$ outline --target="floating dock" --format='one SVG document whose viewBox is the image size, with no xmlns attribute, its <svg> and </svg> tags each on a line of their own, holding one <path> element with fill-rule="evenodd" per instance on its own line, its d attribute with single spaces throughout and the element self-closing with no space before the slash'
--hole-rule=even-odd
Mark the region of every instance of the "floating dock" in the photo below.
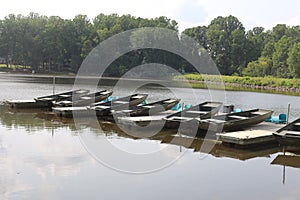
<svg viewBox="0 0 300 200">
<path fill-rule="evenodd" d="M 48 108 L 52 106 L 52 103 L 48 101 L 44 101 L 28 100 L 9 100 L 5 102 L 12 108 L 17 108 L 15 109 L 24 108 Z"/>
<path fill-rule="evenodd" d="M 217 139 L 226 145 L 227 144 L 232 146 L 241 147 L 253 146 L 258 145 L 270 143 L 275 143 L 277 142 L 273 134 L 275 131 L 283 127 L 285 125 L 281 124 L 277 124 L 262 122 L 264 123 L 259 124 L 255 126 L 251 127 L 251 129 L 226 133 L 217 133 Z"/>
</svg>

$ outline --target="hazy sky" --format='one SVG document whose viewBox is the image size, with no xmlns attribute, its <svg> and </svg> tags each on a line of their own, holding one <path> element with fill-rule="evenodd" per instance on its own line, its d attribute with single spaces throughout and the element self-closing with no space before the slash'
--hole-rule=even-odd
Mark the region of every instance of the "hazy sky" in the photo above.
<svg viewBox="0 0 300 200">
<path fill-rule="evenodd" d="M 161 16 L 166 16 L 179 22 L 179 29 L 183 30 L 186 28 L 201 25 L 208 25 L 211 20 L 218 16 L 223 16 L 234 15 L 241 21 L 247 30 L 257 26 L 262 26 L 269 29 L 279 23 L 284 23 L 291 26 L 296 25 L 300 25 L 300 1 L 296 0 L 287 0 L 283 1 L 275 0 L 200 0 L 82 0 L 12 0 L 1 2 L 0 11 L 0 18 L 2 19 L 10 13 L 27 15 L 30 12 L 36 12 L 40 14 L 48 16 L 55 15 L 65 18 L 72 18 L 78 14 L 86 14 L 90 19 L 101 13 L 107 14 L 116 13 L 120 15 L 125 14 L 130 14 L 139 17 L 151 18 Z"/>
</svg>

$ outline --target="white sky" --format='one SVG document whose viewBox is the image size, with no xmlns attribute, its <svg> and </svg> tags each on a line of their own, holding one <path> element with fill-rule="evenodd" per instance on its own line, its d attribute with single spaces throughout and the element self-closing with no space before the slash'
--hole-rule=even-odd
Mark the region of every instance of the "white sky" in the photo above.
<svg viewBox="0 0 300 200">
<path fill-rule="evenodd" d="M 257 26 L 262 26 L 269 30 L 278 23 L 284 23 L 291 26 L 296 25 L 300 25 L 300 0 L 287 0 L 283 1 L 275 0 L 200 0 L 83 0 L 85 1 L 77 0 L 7 0 L 1 2 L 0 11 L 0 18 L 2 19 L 9 14 L 21 14 L 26 15 L 30 12 L 34 12 L 47 16 L 56 15 L 65 18 L 71 19 L 78 14 L 85 14 L 91 19 L 101 13 L 107 14 L 116 13 L 120 15 L 126 14 L 130 14 L 137 17 L 151 18 L 155 17 L 164 16 L 176 20 L 179 24 L 179 28 L 182 32 L 185 28 L 201 25 L 208 25 L 211 20 L 218 16 L 223 16 L 234 15 L 241 21 L 247 30 Z"/>
</svg>

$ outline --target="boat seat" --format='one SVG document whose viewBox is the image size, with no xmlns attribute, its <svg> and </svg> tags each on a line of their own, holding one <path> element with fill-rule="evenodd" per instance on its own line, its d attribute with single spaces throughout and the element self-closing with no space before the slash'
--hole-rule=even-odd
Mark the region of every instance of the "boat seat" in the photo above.
<svg viewBox="0 0 300 200">
<path fill-rule="evenodd" d="M 173 99 L 168 100 L 164 101 L 166 103 L 171 103 L 177 101 Z"/>
<path fill-rule="evenodd" d="M 295 123 L 294 126 L 300 126 L 300 123 Z"/>
<path fill-rule="evenodd" d="M 133 111 L 134 110 L 128 110 L 130 109 L 126 110 L 112 110 L 113 114 L 125 113 L 129 113 Z"/>
<path fill-rule="evenodd" d="M 72 104 L 72 101 L 65 100 L 67 101 L 60 101 L 56 103 L 60 105 L 63 104 Z"/>
<path fill-rule="evenodd" d="M 104 106 L 98 105 L 100 106 L 96 106 L 92 109 L 98 110 L 96 109 L 107 109 L 111 107 L 109 106 Z"/>
<path fill-rule="evenodd" d="M 58 96 L 66 98 L 71 97 L 71 95 L 60 95 Z"/>
<path fill-rule="evenodd" d="M 232 115 L 228 117 L 231 117 L 229 118 L 242 119 L 248 119 L 248 117 L 235 115 Z"/>
<path fill-rule="evenodd" d="M 204 104 L 203 107 L 216 107 L 220 106 L 220 104 L 214 103 L 206 103 L 208 104 Z"/>
<path fill-rule="evenodd" d="M 213 119 L 206 119 L 202 121 L 212 122 L 218 123 L 222 123 L 227 122 L 225 120 Z M 203 120 L 199 120 L 201 121 Z"/>
<path fill-rule="evenodd" d="M 185 117 L 175 116 L 167 119 L 168 120 L 173 120 L 177 121 L 181 120 L 188 121 L 195 119 L 196 118 L 189 117 Z"/>
<path fill-rule="evenodd" d="M 282 131 L 281 134 L 288 135 L 295 135 L 300 136 L 300 131 L 296 131 L 284 130 L 286 131 Z"/>
<path fill-rule="evenodd" d="M 207 111 L 201 111 L 193 110 L 189 110 L 185 112 L 187 113 L 200 114 L 206 114 L 209 112 Z"/>
<path fill-rule="evenodd" d="M 45 101 L 51 101 L 55 99 L 51 97 L 46 97 L 44 98 L 37 98 L 34 100 Z"/>
<path fill-rule="evenodd" d="M 125 104 L 130 102 L 127 101 L 114 101 L 113 100 L 112 105 L 117 104 Z"/>
<path fill-rule="evenodd" d="M 92 99 L 94 97 L 86 97 L 82 96 L 84 97 L 80 97 L 80 99 L 85 100 Z"/>
<path fill-rule="evenodd" d="M 210 123 L 208 122 L 218 123 L 222 123 L 227 122 L 225 120 L 217 119 L 203 119 L 199 118 L 201 119 L 197 118 L 198 121 L 201 122 L 206 122 Z"/>
<path fill-rule="evenodd" d="M 85 111 L 88 109 L 85 107 L 60 107 L 56 108 L 57 107 L 53 108 L 52 107 L 52 111 L 56 112 L 71 111 Z"/>
<path fill-rule="evenodd" d="M 130 98 L 139 98 L 137 99 L 142 98 L 145 96 L 140 95 L 136 95 L 138 96 L 134 96 Z"/>
<path fill-rule="evenodd" d="M 251 114 L 256 115 L 262 115 L 267 113 L 263 111 L 257 111 L 255 112 L 251 112 Z"/>
<path fill-rule="evenodd" d="M 147 105 L 149 106 L 146 105 L 144 106 L 140 106 L 146 108 L 150 108 L 150 109 L 156 106 Z"/>
</svg>

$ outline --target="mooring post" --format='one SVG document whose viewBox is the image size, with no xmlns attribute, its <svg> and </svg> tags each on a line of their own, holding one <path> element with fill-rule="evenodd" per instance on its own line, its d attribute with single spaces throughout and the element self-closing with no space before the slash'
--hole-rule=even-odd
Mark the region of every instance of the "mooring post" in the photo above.
<svg viewBox="0 0 300 200">
<path fill-rule="evenodd" d="M 53 95 L 55 95 L 55 85 L 56 79 L 55 81 L 56 77 L 54 75 L 53 77 Z"/>
<path fill-rule="evenodd" d="M 179 148 L 180 154 L 182 151 L 182 146 L 180 144 Z M 181 139 L 181 130 L 179 130 L 179 136 Z"/>
<path fill-rule="evenodd" d="M 286 124 L 288 124 L 290 112 L 290 103 L 288 103 L 288 107 L 287 114 Z"/>
</svg>

